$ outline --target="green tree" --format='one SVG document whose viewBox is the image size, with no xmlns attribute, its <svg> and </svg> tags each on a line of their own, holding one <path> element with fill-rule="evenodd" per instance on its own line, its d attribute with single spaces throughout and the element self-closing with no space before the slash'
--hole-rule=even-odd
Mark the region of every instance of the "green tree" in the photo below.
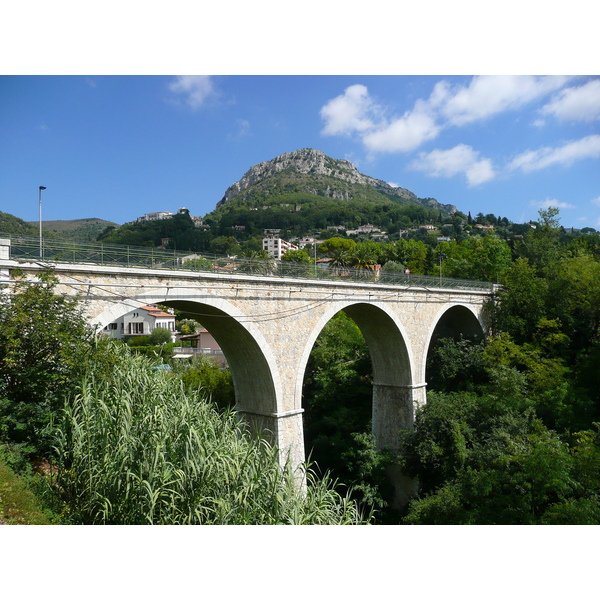
<svg viewBox="0 0 600 600">
<path fill-rule="evenodd" d="M 574 355 L 593 344 L 600 342 L 600 262 L 594 259 L 590 254 L 582 253 L 577 256 L 560 260 L 552 267 L 549 279 L 549 296 L 551 300 L 548 312 L 562 324 L 563 333 L 571 339 L 571 350 Z"/>
<path fill-rule="evenodd" d="M 155 327 L 155 328 L 149 337 L 149 344 L 158 346 L 167 343 L 172 343 L 172 336 L 170 331 L 164 328 L 160 327 Z"/>
<path fill-rule="evenodd" d="M 278 273 L 284 276 L 292 276 L 307 277 L 314 274 L 314 270 L 313 261 L 308 253 L 303 250 L 288 250 L 282 257 L 278 267 Z"/>
<path fill-rule="evenodd" d="M 542 275 L 547 273 L 549 268 L 553 266 L 563 253 L 559 243 L 561 232 L 559 225 L 559 209 L 551 207 L 546 210 L 539 210 L 540 219 L 539 223 L 532 229 L 527 230 L 521 242 L 514 247 L 518 257 L 527 258 L 535 269 L 537 275 Z"/>
<path fill-rule="evenodd" d="M 190 365 L 181 372 L 180 376 L 187 390 L 191 392 L 196 392 L 206 398 L 211 400 L 221 409 L 233 408 L 235 401 L 235 396 L 231 374 L 228 369 L 220 369 L 214 360 L 209 357 L 204 356 L 195 358 Z"/>
<path fill-rule="evenodd" d="M 548 295 L 548 283 L 545 278 L 538 276 L 536 268 L 530 264 L 528 260 L 523 258 L 518 258 L 504 273 L 501 280 L 502 288 L 497 292 L 498 308 L 496 315 L 498 329 L 509 333 L 518 344 L 532 339 L 538 322 L 546 316 L 546 306 Z"/>
<path fill-rule="evenodd" d="M 483 357 L 483 343 L 473 343 L 466 339 L 456 340 L 449 338 L 444 338 L 436 342 L 429 351 L 427 359 L 427 375 L 428 389 L 443 392 L 472 390 L 479 384 L 487 379 Z"/>
<path fill-rule="evenodd" d="M 19 281 L 15 284 L 11 295 L 0 294 L 0 418 L 1 434 L 4 439 L 26 446 L 30 451 L 43 453 L 48 451 L 51 443 L 45 428 L 52 414 L 59 410 L 66 395 L 74 389 L 77 379 L 96 354 L 93 333 L 88 326 L 82 312 L 82 308 L 76 299 L 55 294 L 57 279 L 49 270 L 40 274 L 37 282 Z"/>
<path fill-rule="evenodd" d="M 222 236 L 214 239 L 209 243 L 209 248 L 210 252 L 220 255 L 235 255 L 241 252 L 241 248 L 236 238 L 230 236 L 228 237 Z"/>
<path fill-rule="evenodd" d="M 313 261 L 310 256 L 306 251 L 302 250 L 289 250 L 282 256 L 281 260 L 284 262 L 292 262 L 305 264 L 309 264 Z"/>
<path fill-rule="evenodd" d="M 390 260 L 399 263 L 404 264 L 414 274 L 426 275 L 427 267 L 427 247 L 425 243 L 421 241 L 401 239 L 389 245 L 386 249 L 386 260 Z"/>
<path fill-rule="evenodd" d="M 334 253 L 342 250 L 347 252 L 353 250 L 357 243 L 353 240 L 348 238 L 333 237 L 321 243 L 318 247 L 319 253 L 331 256 L 333 252 Z"/>
<path fill-rule="evenodd" d="M 555 508 L 578 498 L 579 486 L 574 478 L 575 466 L 570 446 L 555 432 L 545 427 L 531 411 L 515 411 L 496 402 L 489 402 L 485 397 L 463 394 L 433 395 L 418 416 L 415 431 L 405 439 L 405 472 L 418 475 L 422 485 L 421 495 L 411 503 L 404 522 L 414 524 L 542 524 Z"/>
<path fill-rule="evenodd" d="M 375 265 L 379 263 L 379 244 L 371 241 L 366 241 L 356 244 L 350 251 L 350 263 L 353 268 L 360 269 L 366 271 L 373 271 Z"/>
<path fill-rule="evenodd" d="M 338 247 L 329 251 L 330 261 L 328 267 L 334 276 L 338 276 L 345 272 L 352 264 L 353 261 L 352 252 L 342 247 Z"/>
<path fill-rule="evenodd" d="M 511 264 L 511 252 L 507 242 L 495 235 L 489 235 L 470 237 L 461 242 L 453 241 L 440 243 L 435 250 L 435 260 L 439 265 L 439 256 L 442 252 L 445 256 L 443 266 L 444 274 L 449 277 L 469 279 L 483 281 L 496 281 Z"/>
<path fill-rule="evenodd" d="M 242 252 L 240 257 L 238 269 L 240 272 L 267 275 L 271 274 L 274 270 L 276 266 L 273 258 L 267 251 L 263 250 L 256 251 L 251 250 Z"/>
<path fill-rule="evenodd" d="M 192 319 L 188 318 L 181 318 L 176 321 L 176 327 L 179 332 L 184 335 L 189 335 L 195 333 L 200 324 L 196 321 Z"/>
</svg>

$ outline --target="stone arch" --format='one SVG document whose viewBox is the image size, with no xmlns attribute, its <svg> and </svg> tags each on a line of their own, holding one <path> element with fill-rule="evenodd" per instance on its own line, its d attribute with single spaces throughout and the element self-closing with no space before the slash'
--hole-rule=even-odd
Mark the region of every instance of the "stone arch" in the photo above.
<svg viewBox="0 0 600 600">
<path fill-rule="evenodd" d="M 103 326 L 139 306 L 158 303 L 169 306 L 196 316 L 202 324 L 213 336 L 223 351 L 229 365 L 233 382 L 236 400 L 236 409 L 255 432 L 265 435 L 274 443 L 278 443 L 277 420 L 272 417 L 279 412 L 282 394 L 279 369 L 269 342 L 251 319 L 240 313 L 240 309 L 223 299 L 203 293 L 201 298 L 191 291 L 178 294 L 168 293 L 152 293 L 128 298 L 120 303 L 111 305 L 93 321 L 97 324 Z"/>
<path fill-rule="evenodd" d="M 473 341 L 479 341 L 485 338 L 485 325 L 479 312 L 469 305 L 457 304 L 445 305 L 438 313 L 434 319 L 427 336 L 427 340 L 422 363 L 422 376 L 424 381 L 427 359 L 430 350 L 435 343 L 440 339 L 449 337 L 457 340 L 461 338 Z"/>
<path fill-rule="evenodd" d="M 398 448 L 400 430 L 412 426 L 414 419 L 413 386 L 413 364 L 409 339 L 396 314 L 384 303 L 346 301 L 334 304 L 323 314 L 313 328 L 307 340 L 299 367 L 297 398 L 301 398 L 301 389 L 308 358 L 316 340 L 326 324 L 335 314 L 342 310 L 353 319 L 363 334 L 369 350 L 373 372 L 373 399 L 372 426 L 378 447 Z"/>
</svg>

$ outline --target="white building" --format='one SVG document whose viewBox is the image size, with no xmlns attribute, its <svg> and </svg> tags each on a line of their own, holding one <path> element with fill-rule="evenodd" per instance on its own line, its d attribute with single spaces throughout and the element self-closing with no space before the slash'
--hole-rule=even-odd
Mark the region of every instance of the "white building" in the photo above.
<svg viewBox="0 0 600 600">
<path fill-rule="evenodd" d="M 282 239 L 274 235 L 266 235 L 263 239 L 263 250 L 267 251 L 273 257 L 278 260 L 289 250 L 299 250 L 298 246 Z"/>
<path fill-rule="evenodd" d="M 148 213 L 127 224 L 138 222 L 144 222 L 168 219 L 172 218 L 174 215 L 174 213 L 167 211 L 160 211 Z M 203 221 L 202 217 L 189 215 L 196 227 L 203 227 Z M 188 209 L 184 207 L 178 209 L 178 214 L 189 213 Z"/>
<path fill-rule="evenodd" d="M 126 314 L 104 328 L 104 332 L 112 337 L 119 339 L 125 337 L 143 335 L 149 335 L 153 332 L 155 328 L 164 328 L 171 332 L 174 340 L 175 326 L 175 316 L 162 310 L 155 306 L 145 306 Z"/>
<path fill-rule="evenodd" d="M 169 219 L 173 217 L 173 213 L 168 211 L 162 211 L 160 212 L 156 212 L 148 213 L 140 217 L 138 217 L 137 221 L 140 222 L 153 221 L 158 220 Z"/>
<path fill-rule="evenodd" d="M 322 241 L 316 239 L 316 238 L 309 236 L 304 236 L 301 238 L 292 238 L 294 243 L 295 242 L 296 242 L 299 249 L 304 249 L 307 244 L 309 244 L 313 245 L 317 243 L 322 243 Z"/>
<path fill-rule="evenodd" d="M 371 234 L 380 232 L 380 229 L 370 224 L 366 224 L 368 225 L 363 225 L 359 226 L 356 230 L 347 230 L 345 235 L 352 236 L 363 234 Z"/>
</svg>

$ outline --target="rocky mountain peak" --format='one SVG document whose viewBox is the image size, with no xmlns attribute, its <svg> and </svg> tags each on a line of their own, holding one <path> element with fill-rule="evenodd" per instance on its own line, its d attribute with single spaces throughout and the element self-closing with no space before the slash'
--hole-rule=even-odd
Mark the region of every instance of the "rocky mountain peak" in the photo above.
<svg viewBox="0 0 600 600">
<path fill-rule="evenodd" d="M 344 159 L 334 159 L 326 155 L 322 151 L 310 148 L 305 148 L 280 155 L 274 159 L 262 162 L 250 168 L 239 181 L 231 185 L 226 191 L 224 196 L 217 204 L 217 208 L 243 193 L 250 188 L 284 171 L 293 172 L 305 177 L 309 177 L 315 182 L 315 186 L 307 186 L 306 191 L 312 193 L 327 196 L 338 199 L 349 200 L 353 193 L 349 190 L 331 189 L 326 182 L 330 178 L 346 182 L 349 186 L 360 185 L 372 186 L 378 191 L 388 196 L 397 196 L 413 202 L 419 202 L 417 196 L 409 190 L 398 187 L 394 187 L 383 181 L 360 173 L 354 164 Z M 454 212 L 456 208 L 449 205 L 444 205 L 444 209 Z"/>
</svg>

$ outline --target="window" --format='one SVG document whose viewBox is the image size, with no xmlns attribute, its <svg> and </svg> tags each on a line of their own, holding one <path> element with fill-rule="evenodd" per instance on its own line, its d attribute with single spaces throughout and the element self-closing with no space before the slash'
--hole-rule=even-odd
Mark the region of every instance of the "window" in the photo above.
<svg viewBox="0 0 600 600">
<path fill-rule="evenodd" d="M 129 323 L 129 334 L 143 334 L 144 332 L 144 323 L 142 322 L 140 323 Z"/>
</svg>

